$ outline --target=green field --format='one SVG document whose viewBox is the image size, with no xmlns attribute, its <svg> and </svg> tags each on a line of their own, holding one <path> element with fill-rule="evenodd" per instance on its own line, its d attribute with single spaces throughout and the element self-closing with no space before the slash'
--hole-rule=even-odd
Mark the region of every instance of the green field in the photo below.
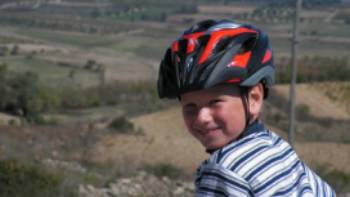
<svg viewBox="0 0 350 197">
<path fill-rule="evenodd" d="M 34 39 L 40 40 L 48 42 L 57 43 L 64 45 L 73 46 L 87 49 L 92 48 L 101 47 L 105 47 L 110 45 L 113 44 L 113 40 L 107 37 L 97 35 L 83 34 L 78 34 L 56 31 L 48 31 L 35 29 L 22 31 L 24 30 L 23 29 L 19 29 L 18 34 L 25 35 L 33 38 Z"/>
<path fill-rule="evenodd" d="M 85 87 L 97 84 L 98 82 L 98 78 L 97 74 L 85 70 L 79 69 L 75 70 L 71 68 L 59 66 L 53 62 L 35 57 L 29 58 L 25 56 L 12 56 L 8 57 L 0 57 L 0 64 L 6 64 L 9 70 L 20 72 L 25 72 L 29 71 L 38 74 L 40 80 L 44 83 L 48 85 L 57 86 L 68 86 L 73 84 L 78 85 Z M 74 77 L 71 76 L 74 71 Z"/>
</svg>

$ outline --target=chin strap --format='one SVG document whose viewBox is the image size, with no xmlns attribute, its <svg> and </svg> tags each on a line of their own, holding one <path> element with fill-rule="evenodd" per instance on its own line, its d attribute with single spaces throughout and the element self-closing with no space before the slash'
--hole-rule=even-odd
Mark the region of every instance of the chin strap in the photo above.
<svg viewBox="0 0 350 197">
<path fill-rule="evenodd" d="M 245 125 L 245 129 L 250 125 L 251 121 L 251 116 L 249 112 L 249 105 L 248 107 L 249 103 L 248 96 L 249 89 L 244 87 L 242 87 L 240 88 L 241 92 L 241 97 L 245 113 L 246 121 Z"/>
</svg>

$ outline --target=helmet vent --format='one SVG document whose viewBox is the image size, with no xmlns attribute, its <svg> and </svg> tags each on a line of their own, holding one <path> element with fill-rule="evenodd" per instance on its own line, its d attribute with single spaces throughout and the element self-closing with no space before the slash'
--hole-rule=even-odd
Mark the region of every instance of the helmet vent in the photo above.
<svg viewBox="0 0 350 197">
<path fill-rule="evenodd" d="M 227 47 L 232 39 L 230 37 L 226 36 L 227 37 L 222 38 L 216 45 L 213 51 L 214 53 L 218 53 L 226 49 L 227 49 Z"/>
<path fill-rule="evenodd" d="M 256 36 L 253 36 L 255 37 L 249 39 L 243 43 L 242 42 L 242 46 L 238 52 L 238 54 L 242 54 L 252 50 L 255 47 L 256 43 Z"/>
</svg>

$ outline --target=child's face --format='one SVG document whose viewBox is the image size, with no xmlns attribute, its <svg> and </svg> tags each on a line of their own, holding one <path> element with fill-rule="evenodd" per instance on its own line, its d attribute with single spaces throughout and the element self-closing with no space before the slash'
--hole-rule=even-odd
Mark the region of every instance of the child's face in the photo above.
<svg viewBox="0 0 350 197">
<path fill-rule="evenodd" d="M 183 115 L 186 126 L 192 135 L 196 138 L 208 149 L 216 149 L 222 147 L 231 141 L 236 139 L 243 131 L 245 127 L 245 123 L 246 119 L 243 104 L 238 87 L 233 85 L 221 85 L 208 89 L 191 92 L 181 95 L 181 102 Z"/>
</svg>

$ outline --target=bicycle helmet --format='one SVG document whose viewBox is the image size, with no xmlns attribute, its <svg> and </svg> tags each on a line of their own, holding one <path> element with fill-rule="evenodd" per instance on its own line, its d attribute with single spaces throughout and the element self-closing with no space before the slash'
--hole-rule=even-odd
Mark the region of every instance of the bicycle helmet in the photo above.
<svg viewBox="0 0 350 197">
<path fill-rule="evenodd" d="M 275 69 L 274 69 L 272 52 L 267 35 L 262 31 L 252 25 L 244 24 L 237 24 L 230 20 L 205 20 L 193 26 L 187 30 L 176 40 L 172 44 L 167 50 L 161 62 L 159 71 L 158 84 L 158 93 L 161 98 L 180 98 L 180 95 L 187 92 L 209 88 L 224 83 L 236 84 L 241 87 L 246 89 L 260 83 L 264 85 L 264 99 L 268 94 L 268 88 L 274 83 Z"/>
</svg>

